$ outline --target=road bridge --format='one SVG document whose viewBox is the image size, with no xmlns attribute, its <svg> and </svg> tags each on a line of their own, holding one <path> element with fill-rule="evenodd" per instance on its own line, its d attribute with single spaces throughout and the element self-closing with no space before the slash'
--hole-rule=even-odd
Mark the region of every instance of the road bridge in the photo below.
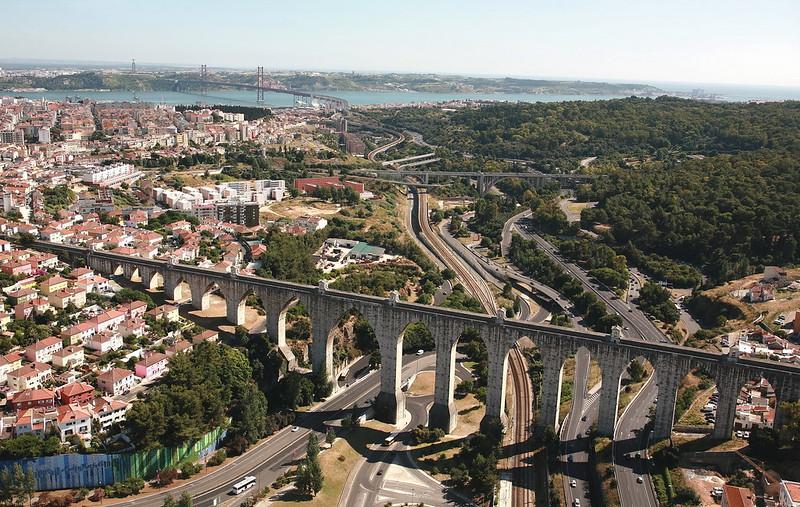
<svg viewBox="0 0 800 507">
<path fill-rule="evenodd" d="M 311 358 L 313 370 L 330 374 L 333 370 L 333 342 L 330 332 L 343 316 L 354 310 L 370 322 L 376 334 L 382 359 L 380 390 L 375 402 L 375 412 L 380 419 L 393 424 L 400 422 L 404 409 L 404 396 L 400 388 L 403 332 L 409 324 L 421 322 L 430 330 L 436 345 L 436 367 L 434 400 L 428 425 L 446 430 L 452 429 L 456 412 L 453 400 L 456 346 L 462 333 L 471 328 L 479 333 L 488 350 L 488 378 L 485 422 L 502 420 L 505 410 L 504 404 L 509 352 L 521 338 L 527 337 L 538 347 L 543 359 L 544 373 L 538 425 L 556 428 L 564 361 L 582 348 L 597 359 L 602 372 L 602 387 L 599 401 L 598 432 L 610 436 L 614 434 L 621 376 L 632 359 L 643 356 L 653 365 L 659 382 L 653 434 L 658 439 L 669 437 L 672 429 L 677 391 L 683 378 L 693 369 L 700 368 L 715 377 L 720 395 L 714 437 L 729 439 L 733 430 L 737 394 L 746 381 L 766 378 L 774 388 L 778 402 L 800 400 L 800 366 L 752 358 L 745 358 L 665 343 L 656 343 L 622 337 L 618 327 L 610 335 L 505 318 L 504 314 L 492 315 L 462 311 L 400 301 L 396 292 L 387 299 L 330 289 L 325 281 L 316 286 L 266 279 L 233 271 L 229 273 L 159 260 L 153 260 L 49 242 L 35 241 L 30 246 L 55 253 L 70 261 L 83 264 L 102 273 L 121 274 L 132 279 L 137 275 L 151 290 L 162 286 L 168 297 L 177 300 L 183 299 L 182 284 L 189 285 L 191 305 L 202 310 L 209 305 L 208 294 L 217 290 L 226 300 L 226 319 L 237 326 L 244 322 L 245 301 L 251 293 L 261 298 L 267 314 L 267 329 L 290 361 L 285 332 L 286 311 L 300 301 L 309 312 L 312 328 Z M 778 408 L 774 427 L 779 428 L 783 422 L 782 412 Z"/>
<path fill-rule="evenodd" d="M 326 108 L 336 110 L 346 111 L 350 108 L 347 100 L 327 95 L 319 94 L 311 92 L 263 86 L 258 84 L 242 83 L 233 83 L 199 79 L 188 79 L 182 78 L 174 81 L 175 91 L 182 91 L 191 85 L 199 85 L 205 88 L 210 86 L 219 87 L 256 90 L 261 92 L 265 91 L 274 93 L 289 94 L 293 96 L 296 102 L 301 101 L 306 102 L 308 106 L 315 100 Z"/>
<path fill-rule="evenodd" d="M 420 178 L 424 184 L 428 184 L 431 177 L 461 177 L 476 180 L 479 193 L 484 194 L 492 187 L 503 180 L 511 178 L 523 179 L 531 182 L 534 187 L 543 187 L 548 180 L 560 181 L 562 187 L 573 187 L 581 183 L 588 183 L 598 176 L 590 174 L 555 174 L 543 173 L 536 171 L 515 173 L 507 172 L 446 171 L 437 171 L 399 168 L 395 170 L 373 170 L 368 173 L 384 179 L 393 179 L 402 180 L 407 177 L 415 177 Z"/>
</svg>

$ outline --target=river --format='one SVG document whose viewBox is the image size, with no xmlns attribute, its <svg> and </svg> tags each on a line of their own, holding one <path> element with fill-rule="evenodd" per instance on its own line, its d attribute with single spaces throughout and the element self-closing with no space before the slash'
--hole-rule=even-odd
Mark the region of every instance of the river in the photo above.
<svg viewBox="0 0 800 507">
<path fill-rule="evenodd" d="M 355 105 L 406 104 L 442 102 L 454 100 L 485 100 L 515 102 L 550 102 L 583 100 L 587 101 L 613 99 L 623 97 L 618 95 L 503 93 L 443 93 L 400 91 L 321 91 L 320 93 L 344 99 Z M 136 93 L 136 97 L 141 101 L 158 103 L 193 105 L 199 103 L 255 106 L 284 107 L 292 106 L 292 95 L 266 92 L 264 104 L 258 104 L 255 100 L 256 95 L 255 90 L 211 90 L 205 96 L 197 93 L 166 91 L 145 91 Z M 771 87 L 746 87 L 718 85 L 696 85 L 681 83 L 665 83 L 664 89 L 674 90 L 686 95 L 693 89 L 702 88 L 704 92 L 716 94 L 719 100 L 734 101 L 763 100 L 800 100 L 800 89 Z M 78 97 L 101 101 L 130 101 L 135 97 L 132 91 L 71 91 L 20 92 L 0 91 L 0 96 L 19 96 L 31 98 L 44 98 L 52 100 L 62 100 L 66 97 Z"/>
<path fill-rule="evenodd" d="M 622 97 L 618 95 L 584 95 L 493 93 L 445 93 L 394 91 L 322 91 L 318 93 L 345 99 L 353 105 L 403 104 L 441 102 L 453 100 L 486 100 L 516 102 L 549 102 L 583 100 L 602 100 Z M 266 92 L 264 104 L 259 104 L 255 101 L 256 95 L 255 90 L 211 90 L 205 95 L 196 93 L 165 91 L 145 91 L 136 93 L 137 99 L 147 102 L 190 105 L 198 103 L 256 106 L 261 105 L 273 107 L 292 107 L 292 95 Z M 101 101 L 130 101 L 135 97 L 132 91 L 71 91 L 19 92 L 0 91 L 0 95 L 62 100 L 66 97 L 78 97 Z"/>
</svg>

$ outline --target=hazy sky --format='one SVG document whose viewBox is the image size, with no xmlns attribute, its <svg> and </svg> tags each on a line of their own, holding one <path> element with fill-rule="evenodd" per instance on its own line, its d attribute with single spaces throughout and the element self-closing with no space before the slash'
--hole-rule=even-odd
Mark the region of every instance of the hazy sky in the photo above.
<svg viewBox="0 0 800 507">
<path fill-rule="evenodd" d="M 0 6 L 0 59 L 19 58 L 125 62 L 134 56 L 138 62 L 197 64 L 250 68 L 262 64 L 268 69 L 400 71 L 644 81 L 670 81 L 800 86 L 800 0 L 563 0 L 559 1 L 519 0 L 394 0 L 289 0 L 285 1 L 217 0 L 3 0 Z"/>
</svg>

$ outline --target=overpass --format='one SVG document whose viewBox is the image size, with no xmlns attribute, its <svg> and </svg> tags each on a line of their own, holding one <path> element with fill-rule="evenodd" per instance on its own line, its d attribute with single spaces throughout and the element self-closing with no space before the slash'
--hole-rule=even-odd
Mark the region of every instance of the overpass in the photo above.
<svg viewBox="0 0 800 507">
<path fill-rule="evenodd" d="M 523 179 L 531 182 L 533 186 L 538 187 L 544 186 L 545 182 L 549 180 L 559 181 L 563 187 L 571 187 L 594 180 L 598 176 L 591 174 L 552 174 L 535 171 L 525 172 L 486 172 L 464 171 L 440 171 L 404 169 L 400 168 L 393 170 L 375 170 L 369 171 L 370 174 L 383 179 L 392 179 L 401 180 L 406 177 L 416 177 L 421 178 L 424 184 L 428 184 L 431 177 L 456 177 L 469 178 L 477 181 L 477 186 L 479 193 L 484 194 L 492 187 L 504 179 L 515 178 Z"/>
<path fill-rule="evenodd" d="M 544 372 L 538 426 L 555 428 L 557 422 L 563 366 L 568 357 L 583 348 L 598 361 L 602 374 L 602 387 L 599 402 L 598 432 L 612 437 L 616 426 L 620 379 L 632 359 L 642 356 L 653 364 L 658 383 L 654 428 L 655 439 L 668 438 L 672 430 L 677 390 L 683 378 L 693 369 L 700 368 L 715 377 L 720 395 L 713 437 L 728 440 L 733 430 L 737 397 L 741 387 L 749 380 L 767 379 L 774 388 L 778 402 L 800 400 L 800 366 L 752 358 L 745 358 L 665 343 L 646 342 L 622 337 L 617 328 L 610 335 L 505 318 L 503 311 L 494 316 L 400 301 L 396 293 L 384 298 L 331 290 L 325 281 L 313 286 L 207 269 L 160 260 L 153 260 L 49 242 L 35 241 L 30 246 L 55 253 L 69 261 L 83 264 L 102 273 L 123 275 L 132 280 L 137 273 L 143 284 L 152 289 L 162 287 L 169 299 L 185 299 L 184 284 L 189 286 L 191 303 L 197 309 L 207 309 L 211 292 L 218 291 L 226 300 L 226 319 L 237 326 L 244 322 L 245 301 L 251 293 L 261 298 L 267 317 L 267 332 L 277 338 L 279 348 L 291 365 L 294 361 L 286 341 L 285 322 L 287 309 L 301 301 L 307 310 L 312 324 L 311 360 L 313 369 L 331 374 L 333 370 L 333 341 L 330 333 L 342 317 L 354 309 L 370 322 L 376 334 L 382 359 L 380 390 L 375 402 L 375 413 L 382 420 L 396 425 L 405 411 L 405 400 L 400 388 L 403 332 L 410 323 L 421 322 L 429 329 L 435 342 L 436 358 L 434 401 L 429 413 L 429 425 L 451 431 L 455 427 L 456 411 L 453 400 L 456 347 L 460 336 L 467 328 L 478 331 L 488 350 L 488 378 L 485 422 L 504 420 L 505 394 L 509 352 L 521 338 L 528 337 L 542 354 Z M 776 429 L 783 425 L 783 415 L 779 407 L 775 419 Z"/>
<path fill-rule="evenodd" d="M 288 94 L 293 96 L 296 102 L 304 101 L 309 105 L 315 100 L 328 109 L 346 111 L 350 108 L 347 100 L 327 95 L 319 94 L 303 91 L 280 88 L 269 87 L 257 84 L 241 83 L 233 83 L 199 79 L 188 79 L 182 78 L 174 81 L 175 91 L 183 91 L 188 85 L 193 85 L 234 88 L 255 90 L 259 92 L 265 91 L 275 93 Z"/>
</svg>

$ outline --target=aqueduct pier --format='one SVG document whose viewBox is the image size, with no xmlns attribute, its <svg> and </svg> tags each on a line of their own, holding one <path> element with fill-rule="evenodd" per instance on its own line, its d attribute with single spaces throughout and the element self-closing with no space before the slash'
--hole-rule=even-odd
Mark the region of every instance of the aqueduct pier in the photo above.
<svg viewBox="0 0 800 507">
<path fill-rule="evenodd" d="M 421 322 L 430 330 L 436 345 L 434 403 L 430 410 L 429 424 L 449 432 L 455 427 L 456 412 L 453 400 L 457 341 L 463 332 L 471 328 L 479 332 L 488 350 L 488 378 L 485 421 L 503 420 L 509 350 L 526 336 L 537 346 L 542 356 L 544 372 L 537 425 L 543 428 L 557 426 L 562 374 L 565 360 L 583 347 L 597 361 L 602 373 L 602 385 L 599 403 L 598 433 L 613 437 L 616 422 L 620 382 L 629 362 L 636 358 L 644 358 L 654 366 L 658 392 L 654 421 L 654 438 L 668 438 L 672 430 L 678 386 L 692 369 L 699 368 L 715 378 L 720 394 L 713 437 L 721 439 L 730 439 L 733 429 L 737 397 L 740 389 L 747 381 L 765 378 L 774 388 L 778 402 L 800 400 L 800 366 L 753 358 L 738 357 L 665 343 L 655 343 L 623 338 L 616 333 L 608 334 L 588 332 L 489 315 L 399 301 L 396 295 L 382 298 L 329 289 L 325 282 L 313 286 L 218 271 L 163 261 L 152 260 L 48 242 L 36 241 L 32 247 L 53 252 L 72 262 L 78 261 L 104 274 L 122 273 L 131 280 L 137 272 L 143 284 L 153 290 L 162 286 L 169 299 L 182 300 L 181 287 L 184 282 L 190 287 L 192 307 L 207 309 L 211 292 L 218 290 L 226 299 L 226 319 L 234 325 L 243 324 L 246 298 L 251 294 L 260 297 L 266 313 L 268 333 L 277 339 L 279 348 L 290 364 L 295 360 L 286 342 L 285 325 L 286 312 L 294 304 L 302 302 L 310 317 L 312 327 L 311 360 L 313 369 L 331 374 L 333 370 L 333 341 L 330 332 L 348 312 L 355 310 L 370 322 L 376 334 L 382 359 L 380 374 L 380 392 L 375 402 L 376 415 L 387 423 L 397 423 L 403 416 L 405 401 L 401 388 L 402 339 L 405 328 L 412 323 Z M 774 420 L 776 429 L 782 425 L 783 418 L 779 406 Z"/>
</svg>

